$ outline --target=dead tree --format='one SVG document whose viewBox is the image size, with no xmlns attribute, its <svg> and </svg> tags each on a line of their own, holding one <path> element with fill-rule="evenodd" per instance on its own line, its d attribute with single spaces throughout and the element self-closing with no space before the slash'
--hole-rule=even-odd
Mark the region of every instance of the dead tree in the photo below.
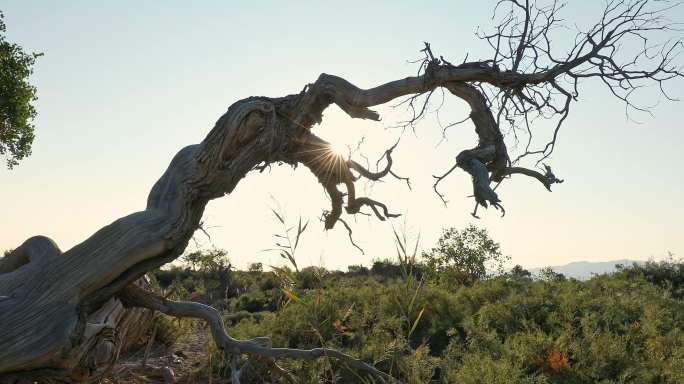
<svg viewBox="0 0 684 384">
<path fill-rule="evenodd" d="M 349 229 L 342 214 L 354 215 L 365 210 L 381 220 L 394 216 L 383 202 L 357 194 L 356 183 L 359 179 L 376 180 L 396 175 L 393 171 L 392 147 L 385 152 L 386 167 L 374 172 L 352 159 L 331 152 L 330 145 L 311 130 L 322 121 L 324 109 L 334 103 L 353 118 L 379 120 L 379 114 L 368 108 L 406 96 L 409 104 L 419 107 L 410 124 L 421 118 L 431 95 L 442 90 L 467 102 L 471 110 L 469 118 L 479 138 L 477 145 L 456 155 L 454 167 L 436 178 L 435 191 L 444 199 L 437 187 L 457 167 L 471 175 L 476 206 L 503 208 L 495 187 L 516 173 L 534 178 L 548 189 L 560 181 L 547 166 L 543 172 L 521 166 L 529 159 L 538 164 L 553 152 L 558 133 L 578 96 L 581 80 L 597 78 L 631 109 L 644 110 L 632 102 L 633 93 L 646 85 L 656 84 L 669 99 L 663 85 L 667 80 L 683 76 L 674 61 L 682 46 L 681 40 L 666 39 L 678 27 L 666 18 L 674 3 L 649 0 L 609 0 L 597 23 L 585 31 L 579 31 L 567 50 L 552 49 L 555 33 L 568 35 L 559 18 L 560 2 L 539 6 L 533 1 L 500 0 L 494 12 L 501 20 L 493 32 L 478 35 L 493 48 L 492 58 L 454 64 L 435 54 L 426 42 L 418 75 L 362 89 L 342 78 L 324 73 L 298 93 L 281 97 L 250 97 L 232 104 L 201 143 L 182 148 L 149 193 L 146 209 L 119 219 L 95 232 L 91 237 L 63 253 L 46 237 L 33 237 L 0 262 L 0 373 L 3 381 L 42 380 L 73 382 L 94 377 L 116 358 L 117 326 L 96 321 L 108 304 L 151 309 L 174 316 L 202 318 L 209 324 L 216 345 L 233 360 L 233 382 L 240 382 L 240 356 L 311 358 L 326 356 L 344 360 L 349 366 L 365 371 L 386 382 L 393 379 L 364 362 L 328 348 L 303 350 L 273 347 L 268 339 L 236 340 L 225 333 L 220 314 L 212 308 L 193 302 L 172 302 L 131 284 L 145 273 L 180 257 L 200 223 L 207 202 L 231 193 L 246 175 L 274 164 L 303 165 L 313 173 L 330 198 L 331 206 L 324 214 L 324 227 L 331 230 L 339 220 Z M 531 123 L 534 118 L 553 119 L 555 128 L 550 141 L 535 149 Z M 514 140 L 519 132 L 527 132 L 529 141 L 515 158 L 508 151 L 503 131 Z"/>
</svg>

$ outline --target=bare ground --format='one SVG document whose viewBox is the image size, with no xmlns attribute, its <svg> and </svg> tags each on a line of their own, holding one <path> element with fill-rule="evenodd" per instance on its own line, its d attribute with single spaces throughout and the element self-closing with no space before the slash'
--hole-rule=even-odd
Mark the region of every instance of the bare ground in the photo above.
<svg viewBox="0 0 684 384">
<path fill-rule="evenodd" d="M 145 355 L 148 346 L 144 344 L 122 356 L 107 377 L 101 380 L 99 384 L 121 384 L 166 383 L 189 384 L 209 383 L 216 384 L 230 383 L 230 379 L 220 378 L 215 375 L 208 375 L 209 368 L 202 364 L 202 360 L 208 358 L 206 345 L 208 336 L 207 332 L 199 330 L 182 335 L 173 345 L 167 347 L 159 344 L 150 347 L 146 360 Z"/>
</svg>

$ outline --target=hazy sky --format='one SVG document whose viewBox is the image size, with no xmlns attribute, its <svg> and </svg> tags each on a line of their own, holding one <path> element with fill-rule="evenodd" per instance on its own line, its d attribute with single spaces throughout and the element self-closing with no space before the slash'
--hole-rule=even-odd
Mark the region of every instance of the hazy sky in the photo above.
<svg viewBox="0 0 684 384">
<path fill-rule="evenodd" d="M 11 171 L 0 169 L 0 250 L 15 247 L 32 235 L 47 234 L 65 251 L 119 217 L 144 208 L 148 192 L 178 149 L 200 141 L 232 102 L 251 95 L 279 96 L 297 92 L 323 72 L 341 76 L 363 88 L 415 74 L 417 67 L 406 60 L 418 58 L 423 41 L 431 41 L 434 50 L 457 62 L 469 51 L 471 59 L 488 58 L 485 45 L 473 36 L 477 24 L 488 27 L 494 1 L 388 2 L 274 2 L 183 2 L 1 1 L 10 39 L 30 50 L 43 52 L 33 77 L 39 95 L 33 155 Z M 367 251 L 364 256 L 351 246 L 341 225 L 326 234 L 317 218 L 330 203 L 313 176 L 305 168 L 276 167 L 269 173 L 248 175 L 230 196 L 209 203 L 204 220 L 212 239 L 197 234 L 198 243 L 228 249 L 232 262 L 242 268 L 251 262 L 280 263 L 279 256 L 260 250 L 271 247 L 280 228 L 270 211 L 272 195 L 283 207 L 292 223 L 300 216 L 312 220 L 297 256 L 299 263 L 341 268 L 395 255 L 391 228 L 406 223 L 411 233 L 421 232 L 423 249 L 433 245 L 444 226 L 461 228 L 472 222 L 487 227 L 514 263 L 531 266 L 564 264 L 571 261 L 662 258 L 668 250 L 684 256 L 682 152 L 684 103 L 660 103 L 654 110 L 655 118 L 641 115 L 642 125 L 625 120 L 624 106 L 600 85 L 586 82 L 560 137 L 557 149 L 549 163 L 565 182 L 549 193 L 534 180 L 517 176 L 498 188 L 508 215 L 501 219 L 495 210 L 481 211 L 481 221 L 469 216 L 473 206 L 469 176 L 459 169 L 441 187 L 451 202 L 446 209 L 432 190 L 432 176 L 450 167 L 457 153 L 476 144 L 472 125 L 464 124 L 449 131 L 448 141 L 436 147 L 441 134 L 434 113 L 403 139 L 395 155 L 395 172 L 412 177 L 413 191 L 395 179 L 374 186 L 369 193 L 405 216 L 390 223 L 360 217 L 354 227 L 356 240 Z M 382 106 L 383 123 L 353 120 L 331 107 L 315 133 L 335 143 L 353 143 L 366 134 L 365 153 L 374 158 L 396 137 L 397 131 L 384 129 L 401 119 L 403 111 Z M 572 0 L 564 18 L 581 22 L 593 19 L 601 2 Z M 439 115 L 443 122 L 455 121 L 468 113 L 462 103 L 449 99 Z M 684 82 L 677 80 L 668 87 L 684 98 Z M 682 6 L 672 18 L 684 20 Z"/>
</svg>

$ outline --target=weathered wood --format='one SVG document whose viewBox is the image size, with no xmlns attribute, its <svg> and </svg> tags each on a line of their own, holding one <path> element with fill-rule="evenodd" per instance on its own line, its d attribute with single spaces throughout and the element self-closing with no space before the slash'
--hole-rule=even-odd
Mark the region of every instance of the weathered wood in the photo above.
<svg viewBox="0 0 684 384">
<path fill-rule="evenodd" d="M 324 74 L 303 93 L 279 98 L 254 97 L 235 102 L 218 121 L 202 143 L 186 147 L 179 152 L 150 192 L 146 209 L 124 217 L 104 227 L 80 244 L 56 257 L 43 249 L 49 240 L 43 237 L 29 241 L 36 246 L 20 246 L 8 259 L 16 269 L 0 274 L 0 296 L 6 296 L 0 304 L 0 372 L 14 372 L 48 368 L 68 371 L 76 369 L 77 361 L 72 355 L 90 336 L 89 316 L 108 307 L 115 294 L 148 271 L 178 257 L 199 225 L 205 206 L 210 200 L 230 193 L 247 173 L 259 165 L 277 162 L 301 163 L 310 168 L 333 198 L 333 210 L 328 213 L 327 228 L 332 228 L 342 212 L 343 198 L 336 185 L 342 184 L 347 187 L 347 212 L 356 213 L 364 206 L 370 206 L 381 219 L 392 216 L 382 202 L 355 196 L 351 169 L 358 170 L 359 164 L 342 162 L 343 167 L 332 167 L 324 161 L 337 160 L 326 142 L 309 132 L 312 125 L 320 120 L 324 109 L 334 102 L 354 117 L 377 119 L 377 115 L 367 108 L 402 95 L 426 91 L 438 85 L 447 86 L 456 95 L 477 104 L 478 90 L 460 87 L 452 82 L 464 79 L 485 79 L 493 74 L 483 69 L 445 67 L 429 75 L 392 82 L 365 91 L 338 77 Z M 486 110 L 477 112 L 484 114 L 489 125 L 483 126 L 475 119 L 482 144 L 487 146 L 501 137 Z M 493 155 L 488 152 L 478 157 L 484 163 L 490 163 Z M 101 345 L 102 356 L 114 356 L 107 346 Z M 96 356 L 95 361 L 108 359 Z"/>
<path fill-rule="evenodd" d="M 29 382 L 46 379 L 68 382 L 72 381 L 83 382 L 96 379 L 104 374 L 116 361 L 120 352 L 126 349 L 139 340 L 152 322 L 153 311 L 140 308 L 125 308 L 119 299 L 112 297 L 97 310 L 88 314 L 83 321 L 84 327 L 80 338 L 67 349 L 63 350 L 60 358 L 61 364 L 47 368 L 43 367 L 26 374 L 19 373 L 7 375 L 3 378 L 8 382 L 12 380 Z M 43 236 L 36 236 L 26 240 L 23 244 L 0 261 L 0 266 L 4 273 L 12 272 L 29 264 L 50 263 L 61 257 L 61 252 L 53 241 Z M 55 323 L 58 327 L 61 319 L 44 317 L 45 326 L 54 329 Z M 144 279 L 135 284 L 150 287 Z M 10 297 L 5 302 L 11 302 Z"/>
<path fill-rule="evenodd" d="M 121 347 L 115 335 L 144 313 L 125 312 L 116 296 L 147 272 L 179 257 L 199 224 L 207 202 L 230 193 L 251 170 L 262 170 L 273 163 L 301 164 L 309 168 L 330 196 L 331 206 L 325 214 L 325 228 L 333 228 L 341 218 L 342 213 L 355 214 L 368 207 L 380 220 L 394 216 L 382 202 L 356 195 L 355 181 L 363 177 L 374 181 L 392 173 L 391 149 L 386 152 L 387 170 L 375 173 L 333 152 L 328 143 L 311 132 L 312 127 L 322 121 L 324 109 L 334 103 L 353 118 L 379 120 L 379 114 L 369 108 L 408 95 L 428 94 L 440 87 L 469 104 L 478 143 L 457 155 L 454 167 L 435 179 L 434 189 L 446 203 L 436 185 L 457 167 L 471 175 L 476 207 L 489 205 L 503 209 L 492 185 L 515 173 L 533 177 L 547 188 L 560 181 L 549 168 L 543 173 L 512 165 L 499 124 L 501 120 L 527 119 L 529 112 L 540 111 L 559 116 L 552 140 L 540 151 L 525 150 L 524 156 L 537 153 L 546 159 L 553 150 L 558 130 L 568 114 L 570 102 L 576 99 L 578 78 L 598 77 L 630 107 L 629 95 L 645 81 L 659 83 L 683 75 L 670 62 L 680 52 L 681 42 L 663 48 L 660 56 L 644 55 L 656 65 L 648 70 L 633 69 L 630 60 L 618 64 L 615 52 L 624 39 L 671 27 L 661 16 L 669 11 L 669 5 L 652 10 L 646 5 L 663 3 L 646 0 L 612 2 L 601 20 L 586 34 L 581 34 L 566 60 L 556 60 L 548 47 L 539 48 L 556 21 L 557 6 L 542 11 L 529 4 L 505 0 L 498 3 L 525 10 L 520 19 L 512 11 L 504 23 L 522 28 L 519 34 L 508 35 L 500 30 L 484 40 L 506 40 L 504 45 L 495 44 L 494 59 L 456 64 L 434 57 L 428 43 L 419 75 L 389 82 L 364 90 L 337 76 L 323 74 L 300 93 L 281 97 L 252 97 L 233 103 L 201 143 L 181 148 L 150 192 L 145 210 L 118 219 L 94 233 L 91 237 L 63 253 L 47 237 L 33 237 L 0 261 L 0 373 L 5 381 L 50 376 L 68 381 L 89 380 L 111 364 Z M 197 306 L 162 304 L 154 300 L 133 300 L 128 296 L 130 302 L 180 315 L 199 316 L 210 322 L 218 346 L 235 347 L 246 353 L 273 356 L 312 357 L 319 352 L 282 350 L 229 339 L 211 311 L 197 312 Z M 492 113 L 493 100 L 498 100 L 498 113 Z M 484 87 L 489 87 L 496 96 L 489 96 Z M 529 33 L 537 28 L 536 38 Z M 500 51 L 505 45 L 511 52 Z"/>
<path fill-rule="evenodd" d="M 370 372 L 383 382 L 392 381 L 391 377 L 359 359 L 330 348 L 316 348 L 308 350 L 289 348 L 282 348 L 272 347 L 269 337 L 263 337 L 247 340 L 238 340 L 231 337 L 225 332 L 223 318 L 217 310 L 204 304 L 192 302 L 179 302 L 168 300 L 160 296 L 148 293 L 136 286 L 128 286 L 120 294 L 122 300 L 128 305 L 153 309 L 172 316 L 197 318 L 206 321 L 210 328 L 213 339 L 219 349 L 229 353 L 235 357 L 243 353 L 274 358 L 288 357 L 293 358 L 312 359 L 324 356 L 340 359 L 355 370 Z M 240 374 L 238 369 L 234 369 L 234 383 L 239 383 Z"/>
</svg>

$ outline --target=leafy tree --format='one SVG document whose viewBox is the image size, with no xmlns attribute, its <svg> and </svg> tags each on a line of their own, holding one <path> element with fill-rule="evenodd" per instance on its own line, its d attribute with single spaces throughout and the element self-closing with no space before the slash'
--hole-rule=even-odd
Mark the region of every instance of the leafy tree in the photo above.
<svg viewBox="0 0 684 384">
<path fill-rule="evenodd" d="M 490 271 L 503 272 L 503 265 L 510 258 L 501 254 L 499 244 L 490 238 L 486 229 L 481 229 L 471 224 L 460 232 L 454 228 L 445 229 L 436 246 L 428 252 L 424 252 L 423 256 L 426 266 L 426 279 L 447 286 L 469 285 L 490 275 Z"/>
<path fill-rule="evenodd" d="M 183 256 L 182 260 L 188 264 L 192 270 L 199 272 L 204 290 L 208 293 L 211 299 L 213 295 L 211 291 L 218 291 L 223 299 L 227 298 L 231 280 L 231 270 L 232 266 L 228 258 L 226 250 L 220 249 L 211 249 L 209 250 L 198 250 Z"/>
<path fill-rule="evenodd" d="M 531 272 L 525 269 L 520 265 L 516 265 L 511 269 L 510 274 L 512 276 L 523 278 L 531 278 L 532 276 Z"/>
<path fill-rule="evenodd" d="M 256 273 L 262 273 L 264 270 L 264 265 L 261 263 L 251 263 L 247 269 L 249 272 Z"/>
<path fill-rule="evenodd" d="M 31 154 L 31 148 L 34 138 L 34 128 L 32 121 L 36 115 L 36 110 L 32 104 L 36 99 L 36 88 L 28 82 L 28 78 L 33 72 L 33 65 L 41 53 L 26 53 L 20 45 L 6 41 L 4 34 L 6 30 L 3 14 L 0 10 L 0 155 L 6 158 L 7 167 L 11 169 L 21 160 Z"/>
<path fill-rule="evenodd" d="M 212 274 L 224 269 L 230 269 L 231 264 L 227 256 L 227 251 L 222 249 L 212 249 L 208 250 L 198 250 L 187 254 L 182 257 L 182 260 L 188 264 L 192 270 Z"/>
<path fill-rule="evenodd" d="M 394 279 L 402 277 L 402 270 L 401 265 L 393 261 L 388 259 L 382 260 L 375 260 L 372 265 L 370 271 L 373 275 L 380 276 L 386 279 Z"/>
<path fill-rule="evenodd" d="M 370 274 L 370 270 L 366 267 L 362 265 L 349 265 L 348 268 L 348 273 L 352 275 L 368 275 Z"/>
<path fill-rule="evenodd" d="M 313 266 L 308 267 L 304 268 L 296 275 L 299 281 L 299 286 L 304 289 L 311 289 L 320 288 L 322 284 L 323 279 L 328 273 L 325 268 Z"/>
<path fill-rule="evenodd" d="M 539 273 L 539 277 L 540 279 L 548 282 L 557 281 L 564 281 L 566 278 L 563 274 L 555 271 L 550 267 L 546 267 L 541 269 Z"/>
<path fill-rule="evenodd" d="M 181 281 L 187 279 L 191 276 L 192 271 L 186 268 L 181 267 L 173 264 L 170 268 L 158 269 L 153 272 L 153 275 L 162 290 L 166 290 L 176 281 Z"/>
<path fill-rule="evenodd" d="M 630 266 L 618 265 L 618 273 L 628 279 L 637 279 L 642 278 L 651 283 L 667 290 L 671 296 L 681 299 L 684 298 L 684 258 L 677 258 L 673 253 L 669 252 L 667 258 L 658 262 L 651 260 L 645 263 L 634 263 Z"/>
</svg>

